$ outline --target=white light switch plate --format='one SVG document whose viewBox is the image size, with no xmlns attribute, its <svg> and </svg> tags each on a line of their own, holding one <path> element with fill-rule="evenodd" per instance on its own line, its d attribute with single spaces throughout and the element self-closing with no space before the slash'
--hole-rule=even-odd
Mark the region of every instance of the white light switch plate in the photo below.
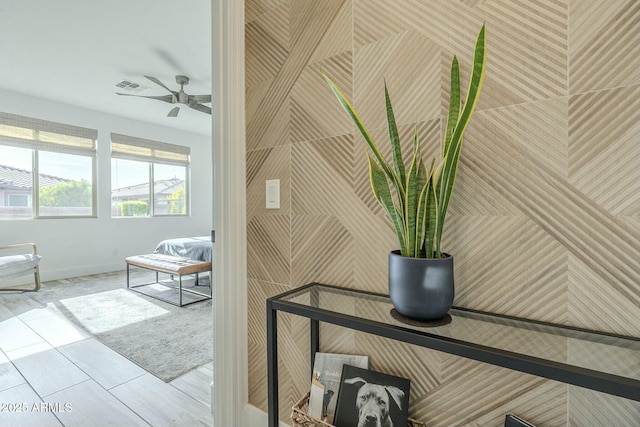
<svg viewBox="0 0 640 427">
<path fill-rule="evenodd" d="M 266 180 L 266 209 L 280 209 L 280 182 L 279 178 L 274 180 Z"/>
</svg>

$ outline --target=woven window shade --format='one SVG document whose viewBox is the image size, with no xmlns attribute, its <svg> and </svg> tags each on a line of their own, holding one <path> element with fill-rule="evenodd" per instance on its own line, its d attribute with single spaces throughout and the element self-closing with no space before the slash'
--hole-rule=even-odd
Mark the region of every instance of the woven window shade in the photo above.
<svg viewBox="0 0 640 427">
<path fill-rule="evenodd" d="M 189 166 L 190 149 L 189 147 L 129 136 L 120 134 L 111 133 L 111 157 L 132 160 L 185 166 Z"/>
<path fill-rule="evenodd" d="M 2 144 L 23 148 L 90 156 L 95 156 L 96 148 L 97 130 L 16 115 L 0 112 L 0 140 Z"/>
</svg>

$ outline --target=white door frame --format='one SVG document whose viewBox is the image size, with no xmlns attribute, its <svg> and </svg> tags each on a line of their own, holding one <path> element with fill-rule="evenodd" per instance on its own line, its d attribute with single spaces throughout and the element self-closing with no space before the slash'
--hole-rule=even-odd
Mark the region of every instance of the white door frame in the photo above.
<svg viewBox="0 0 640 427">
<path fill-rule="evenodd" d="M 244 38 L 244 0 L 212 0 L 212 84 L 213 222 L 216 233 L 213 261 L 213 356 L 214 378 L 212 385 L 212 402 L 211 406 L 215 427 L 244 426 L 243 409 L 248 400 L 247 355 L 247 287 L 246 258 L 246 230 L 245 119 Z"/>
</svg>

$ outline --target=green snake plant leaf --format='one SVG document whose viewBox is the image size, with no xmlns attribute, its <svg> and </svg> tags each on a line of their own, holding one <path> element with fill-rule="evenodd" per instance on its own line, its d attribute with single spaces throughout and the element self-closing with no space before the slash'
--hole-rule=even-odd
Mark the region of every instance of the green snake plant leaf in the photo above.
<svg viewBox="0 0 640 427">
<path fill-rule="evenodd" d="M 385 99 L 387 118 L 390 142 L 392 150 L 392 157 L 396 173 L 399 178 L 399 181 L 402 185 L 403 193 L 404 193 L 404 185 L 407 181 L 405 167 L 403 160 L 400 142 L 395 118 L 387 86 L 385 81 L 384 85 L 385 93 Z M 402 199 L 403 194 L 398 196 Z"/>
<path fill-rule="evenodd" d="M 452 61 L 450 81 L 451 81 L 449 107 L 448 116 L 444 142 L 443 147 L 443 158 L 445 157 L 445 153 L 447 152 L 457 123 L 461 108 L 460 91 L 459 66 L 457 58 L 455 54 Z"/>
<path fill-rule="evenodd" d="M 425 235 L 424 252 L 426 257 L 431 258 L 439 258 L 440 254 L 439 243 L 436 238 L 436 234 L 435 234 L 441 219 L 438 214 L 438 198 L 436 192 L 436 182 L 434 181 L 432 176 L 430 180 L 427 203 L 427 208 L 425 224 Z"/>
<path fill-rule="evenodd" d="M 424 245 L 426 236 L 428 220 L 427 213 L 428 213 L 427 198 L 430 190 L 431 176 L 427 179 L 426 169 L 421 159 L 419 165 L 419 173 L 418 171 L 419 188 L 421 188 L 420 194 L 418 199 L 417 214 L 416 235 L 415 246 L 415 257 L 425 258 Z"/>
<path fill-rule="evenodd" d="M 436 165 L 434 170 L 433 168 L 431 174 L 433 177 L 433 182 L 435 183 L 439 183 L 440 181 L 440 176 L 442 173 L 443 168 L 445 164 L 445 163 L 444 159 L 441 159 L 437 166 Z M 436 186 L 436 193 L 439 194 L 439 190 L 440 190 L 439 186 Z M 435 164 L 435 160 L 434 158 L 434 162 Z"/>
<path fill-rule="evenodd" d="M 377 146 L 370 135 L 362 121 L 350 102 L 344 94 L 330 78 L 326 74 L 321 73 L 326 82 L 327 82 L 335 95 L 345 110 L 349 115 L 358 128 L 377 160 L 384 173 L 387 175 L 397 189 L 401 188 L 399 182 L 399 178 L 395 173 L 388 165 Z"/>
<path fill-rule="evenodd" d="M 474 62 L 470 81 L 465 102 L 450 140 L 447 150 L 444 154 L 444 164 L 440 178 L 439 192 L 438 197 L 439 210 L 438 214 L 439 218 L 436 231 L 436 253 L 440 254 L 440 244 L 444 222 L 450 201 L 457 172 L 459 157 L 461 150 L 463 136 L 469 122 L 477 104 L 483 84 L 486 66 L 486 56 L 485 25 L 483 25 L 478 35 L 474 52 Z"/>
<path fill-rule="evenodd" d="M 437 179 L 434 174 L 436 172 L 435 165 L 435 159 L 433 159 L 429 169 L 428 176 L 420 196 L 424 204 L 421 208 L 423 211 L 423 229 L 424 227 L 422 245 L 420 253 L 421 257 L 425 257 L 429 258 L 433 256 L 434 251 L 434 247 L 435 230 L 437 222 L 437 205 L 436 188 L 435 183 Z"/>
<path fill-rule="evenodd" d="M 404 206 L 405 226 L 405 234 L 407 253 L 402 256 L 417 257 L 416 247 L 420 248 L 416 241 L 417 227 L 421 221 L 418 220 L 419 210 L 419 198 L 421 186 L 419 172 L 421 161 L 418 164 L 417 152 L 414 150 L 412 161 L 407 176 L 406 194 Z"/>
<path fill-rule="evenodd" d="M 404 232 L 405 228 L 402 214 L 393 201 L 387 178 L 383 170 L 371 156 L 367 153 L 369 168 L 370 182 L 373 193 L 376 199 L 381 205 L 391 219 L 399 241 L 401 253 L 407 252 Z"/>
<path fill-rule="evenodd" d="M 425 209 L 424 203 L 426 203 L 426 199 L 422 199 L 424 188 L 428 181 L 427 178 L 427 172 L 423 161 L 419 153 L 418 136 L 417 129 L 414 136 L 414 154 L 416 157 L 417 173 L 416 180 L 417 178 L 416 188 L 418 192 L 418 202 L 416 212 L 416 223 L 414 247 L 413 251 L 414 253 L 414 257 L 421 257 L 421 251 L 424 239 Z"/>
</svg>

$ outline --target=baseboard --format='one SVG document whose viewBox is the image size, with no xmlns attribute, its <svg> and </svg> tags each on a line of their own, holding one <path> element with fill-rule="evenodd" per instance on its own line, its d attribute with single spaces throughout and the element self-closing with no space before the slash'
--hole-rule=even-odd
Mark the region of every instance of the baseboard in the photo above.
<svg viewBox="0 0 640 427">
<path fill-rule="evenodd" d="M 41 266 L 40 273 L 41 281 L 43 282 L 82 276 L 120 271 L 124 271 L 127 267 L 123 260 L 120 262 L 115 262 L 102 264 L 86 265 L 75 266 L 66 268 L 52 269 L 43 270 Z"/>
<path fill-rule="evenodd" d="M 268 427 L 268 418 L 267 413 L 252 405 L 246 403 L 244 410 L 244 427 Z M 284 423 L 280 420 L 279 427 L 290 427 L 290 425 Z"/>
</svg>

